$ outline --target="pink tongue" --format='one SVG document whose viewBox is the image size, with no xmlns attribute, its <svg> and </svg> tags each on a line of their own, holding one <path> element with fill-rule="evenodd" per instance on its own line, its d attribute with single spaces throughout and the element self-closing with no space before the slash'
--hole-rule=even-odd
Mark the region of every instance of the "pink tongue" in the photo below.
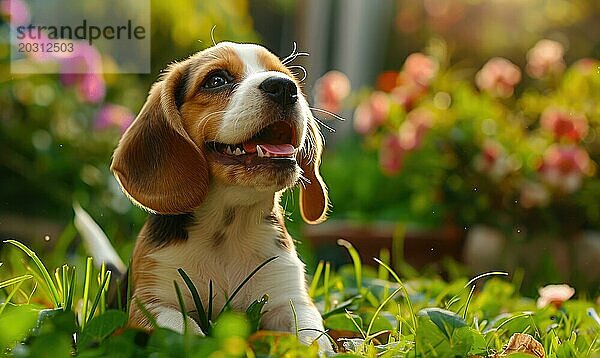
<svg viewBox="0 0 600 358">
<path fill-rule="evenodd" d="M 295 154 L 295 149 L 293 145 L 287 144 L 266 144 L 248 143 L 244 143 L 243 146 L 245 151 L 249 153 L 256 153 L 256 146 L 258 145 L 264 153 L 268 153 L 272 156 L 291 156 Z"/>
<path fill-rule="evenodd" d="M 290 156 L 294 154 L 294 146 L 289 144 L 282 144 L 278 145 L 270 144 L 258 144 L 263 151 L 275 156 Z"/>
</svg>

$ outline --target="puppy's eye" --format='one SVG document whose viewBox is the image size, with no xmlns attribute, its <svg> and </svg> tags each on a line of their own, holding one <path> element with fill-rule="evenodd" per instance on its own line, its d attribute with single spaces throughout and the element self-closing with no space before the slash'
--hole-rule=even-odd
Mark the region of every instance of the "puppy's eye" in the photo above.
<svg viewBox="0 0 600 358">
<path fill-rule="evenodd" d="M 203 86 L 204 88 L 213 89 L 221 87 L 230 83 L 233 81 L 233 76 L 228 72 L 224 70 L 219 70 L 208 75 L 204 81 Z"/>
</svg>

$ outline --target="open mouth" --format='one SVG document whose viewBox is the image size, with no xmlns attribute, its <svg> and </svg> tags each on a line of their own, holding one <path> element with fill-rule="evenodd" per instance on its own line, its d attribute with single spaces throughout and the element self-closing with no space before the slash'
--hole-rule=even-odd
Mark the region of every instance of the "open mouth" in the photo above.
<svg viewBox="0 0 600 358">
<path fill-rule="evenodd" d="M 218 153 L 220 157 L 227 159 L 231 159 L 238 163 L 249 164 L 258 160 L 261 161 L 267 160 L 282 159 L 295 160 L 297 149 L 293 143 L 296 143 L 296 131 L 294 126 L 290 123 L 286 121 L 278 121 L 269 125 L 262 129 L 250 139 L 242 143 L 236 144 L 228 144 L 217 142 L 211 142 L 207 143 L 207 147 L 214 152 Z"/>
</svg>

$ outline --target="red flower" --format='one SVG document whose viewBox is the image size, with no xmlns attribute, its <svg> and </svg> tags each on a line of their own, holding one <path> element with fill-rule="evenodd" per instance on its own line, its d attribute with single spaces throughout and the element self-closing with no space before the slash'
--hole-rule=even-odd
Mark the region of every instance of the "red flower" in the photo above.
<svg viewBox="0 0 600 358">
<path fill-rule="evenodd" d="M 540 78 L 550 73 L 561 73 L 565 67 L 564 59 L 563 61 L 564 50 L 563 46 L 558 42 L 545 39 L 537 42 L 535 46 L 527 52 L 527 70 L 530 75 L 535 78 Z"/>
<path fill-rule="evenodd" d="M 400 138 L 396 135 L 393 134 L 386 137 L 383 141 L 379 154 L 379 160 L 382 170 L 385 174 L 392 175 L 397 174 L 401 169 L 404 160 L 405 152 L 401 144 Z"/>
<path fill-rule="evenodd" d="M 349 95 L 351 87 L 349 79 L 343 72 L 333 70 L 326 73 L 315 82 L 314 91 L 315 104 L 318 108 L 335 113 L 339 113 L 343 100 Z"/>
<path fill-rule="evenodd" d="M 357 132 L 363 134 L 367 134 L 372 132 L 375 130 L 386 120 L 389 113 L 390 102 L 389 97 L 386 93 L 379 91 L 374 91 L 368 99 L 357 107 L 354 113 L 354 127 Z"/>
<path fill-rule="evenodd" d="M 557 139 L 566 138 L 576 142 L 581 140 L 587 134 L 588 128 L 588 124 L 585 115 L 579 113 L 567 112 L 563 110 L 555 108 L 548 108 L 541 114 L 541 126 L 552 133 Z"/>
<path fill-rule="evenodd" d="M 519 68 L 511 62 L 504 58 L 496 57 L 489 60 L 476 75 L 476 83 L 479 89 L 490 92 L 494 96 L 507 98 L 513 94 L 514 88 L 519 82 L 521 78 L 521 72 Z"/>
<path fill-rule="evenodd" d="M 579 147 L 571 145 L 566 146 L 554 144 L 549 147 L 544 154 L 543 161 L 539 169 L 540 172 L 548 183 L 567 193 L 573 192 L 580 188 L 583 176 L 589 174 L 590 164 L 590 159 L 587 152 Z"/>
<path fill-rule="evenodd" d="M 399 73 L 395 71 L 384 71 L 377 76 L 376 83 L 376 88 L 380 90 L 388 93 L 392 91 L 396 87 L 398 79 Z"/>
</svg>

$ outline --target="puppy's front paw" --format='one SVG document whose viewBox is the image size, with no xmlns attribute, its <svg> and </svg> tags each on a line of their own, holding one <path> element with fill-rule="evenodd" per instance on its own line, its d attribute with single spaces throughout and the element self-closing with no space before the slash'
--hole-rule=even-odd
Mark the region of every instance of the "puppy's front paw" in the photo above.
<svg viewBox="0 0 600 358">
<path fill-rule="evenodd" d="M 327 354 L 328 355 L 334 353 L 331 342 L 328 338 L 325 333 L 320 332 L 312 330 L 301 330 L 298 334 L 298 340 L 304 344 L 309 345 L 313 344 L 313 341 L 317 343 L 319 347 L 319 351 Z"/>
<path fill-rule="evenodd" d="M 177 310 L 170 308 L 160 308 L 156 317 L 156 321 L 159 327 L 170 329 L 182 334 L 185 332 L 183 318 L 182 313 Z M 192 332 L 193 334 L 201 336 L 205 336 L 199 326 L 192 318 L 188 317 L 187 320 L 188 331 Z"/>
</svg>

